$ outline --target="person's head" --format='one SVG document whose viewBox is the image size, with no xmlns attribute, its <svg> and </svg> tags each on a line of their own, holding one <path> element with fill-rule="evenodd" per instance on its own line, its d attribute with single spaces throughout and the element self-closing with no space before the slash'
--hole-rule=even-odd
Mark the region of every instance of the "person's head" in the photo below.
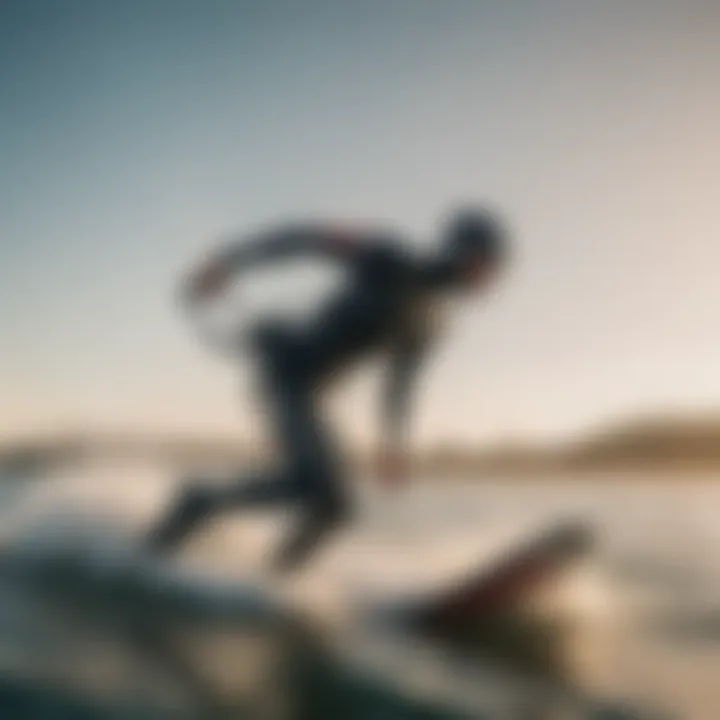
<svg viewBox="0 0 720 720">
<path fill-rule="evenodd" d="M 507 235 L 506 230 L 499 218 L 488 209 L 481 207 L 465 207 L 453 212 L 448 219 L 442 233 L 439 259 L 444 271 L 446 282 L 460 289 L 473 289 L 483 287 L 493 280 L 504 263 L 507 255 Z"/>
</svg>

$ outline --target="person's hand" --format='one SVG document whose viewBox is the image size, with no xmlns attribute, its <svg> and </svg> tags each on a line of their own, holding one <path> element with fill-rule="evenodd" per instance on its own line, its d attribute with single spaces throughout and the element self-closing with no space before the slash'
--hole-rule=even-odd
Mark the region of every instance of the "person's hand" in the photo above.
<svg viewBox="0 0 720 720">
<path fill-rule="evenodd" d="M 229 274 L 220 262 L 209 262 L 201 267 L 190 275 L 187 279 L 184 290 L 185 298 L 192 302 L 196 302 L 208 299 L 219 294 L 226 286 L 229 280 Z"/>
<path fill-rule="evenodd" d="M 378 474 L 381 481 L 384 486 L 390 489 L 395 489 L 405 484 L 408 478 L 408 459 L 405 453 L 399 450 L 392 448 L 384 448 L 379 452 L 378 463 Z"/>
</svg>

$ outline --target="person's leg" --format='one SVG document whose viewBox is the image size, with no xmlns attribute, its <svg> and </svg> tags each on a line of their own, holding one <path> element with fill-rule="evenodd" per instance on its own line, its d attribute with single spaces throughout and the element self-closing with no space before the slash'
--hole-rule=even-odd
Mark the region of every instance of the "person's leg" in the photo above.
<svg viewBox="0 0 720 720">
<path fill-rule="evenodd" d="M 296 528 L 286 536 L 275 555 L 273 565 L 275 570 L 282 573 L 294 570 L 302 566 L 317 549 L 329 539 L 330 534 L 343 526 L 347 521 L 349 515 L 347 501 L 343 498 L 329 503 L 324 501 L 314 500 L 305 508 Z"/>
<path fill-rule="evenodd" d="M 300 503 L 304 506 L 304 515 L 298 527 L 281 546 L 275 565 L 280 569 L 290 569 L 305 561 L 330 531 L 346 519 L 348 512 L 342 485 L 342 473 L 336 447 L 317 415 L 317 398 L 309 385 L 303 381 L 300 373 L 294 372 L 293 359 L 295 348 L 282 340 L 262 347 L 266 397 L 273 412 L 273 426 L 276 432 L 277 448 L 284 460 L 281 470 L 229 483 L 219 490 L 197 483 L 187 488 L 170 514 L 150 533 L 149 544 L 155 551 L 175 548 L 204 522 L 220 511 L 269 506 L 276 504 Z"/>
<path fill-rule="evenodd" d="M 230 478 L 222 485 L 198 478 L 187 481 L 169 511 L 146 535 L 146 545 L 155 552 L 174 550 L 203 524 L 207 522 L 220 511 L 287 503 L 302 495 L 290 464 L 286 461 L 280 470 L 269 471 L 251 476 Z M 272 328 L 258 327 L 256 331 L 256 356 L 262 371 L 264 399 L 275 415 L 273 425 L 280 442 L 279 450 L 281 454 L 298 444 L 299 434 L 303 426 L 304 408 L 282 388 L 289 384 L 286 370 L 288 354 L 283 334 Z"/>
<path fill-rule="evenodd" d="M 217 488 L 201 481 L 188 485 L 170 512 L 148 535 L 148 547 L 155 552 L 172 551 L 219 512 L 293 503 L 300 505 L 302 515 L 297 526 L 281 544 L 274 563 L 278 571 L 292 570 L 306 561 L 330 533 L 346 522 L 349 514 L 349 505 L 342 486 L 342 476 L 331 446 L 313 415 L 303 407 L 304 403 L 297 403 L 297 408 L 288 414 L 295 417 L 296 461 L 280 472 L 271 472 L 228 482 Z"/>
<path fill-rule="evenodd" d="M 287 448 L 288 456 L 294 459 L 293 479 L 298 489 L 297 498 L 302 502 L 301 515 L 295 527 L 289 531 L 278 549 L 273 562 L 274 568 L 280 572 L 293 570 L 304 564 L 319 547 L 329 539 L 329 535 L 343 525 L 349 517 L 349 503 L 344 486 L 344 468 L 338 452 L 337 444 L 331 436 L 327 427 L 318 416 L 317 402 L 314 394 L 302 395 L 294 401 L 289 397 L 285 419 L 288 424 L 285 435 L 293 444 Z"/>
<path fill-rule="evenodd" d="M 275 472 L 268 473 L 242 478 L 229 479 L 222 487 L 213 487 L 206 481 L 198 479 L 187 484 L 181 491 L 178 498 L 169 511 L 155 527 L 148 533 L 146 542 L 148 549 L 156 552 L 171 551 L 177 548 L 204 524 L 220 512 L 234 509 L 283 504 L 297 498 L 297 484 L 288 475 Z"/>
</svg>

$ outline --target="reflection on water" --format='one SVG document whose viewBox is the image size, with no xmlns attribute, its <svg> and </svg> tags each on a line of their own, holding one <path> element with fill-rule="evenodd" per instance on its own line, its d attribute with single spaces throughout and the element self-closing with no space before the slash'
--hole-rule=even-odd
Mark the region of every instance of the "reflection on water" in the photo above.
<svg viewBox="0 0 720 720">
<path fill-rule="evenodd" d="M 0 581 L 0 661 L 4 670 L 0 706 L 18 708 L 12 717 L 245 718 L 485 718 L 489 720 L 559 718 L 677 718 L 681 720 L 715 720 L 720 701 L 720 571 L 716 559 L 720 530 L 714 520 L 720 488 L 706 484 L 664 485 L 614 480 L 608 482 L 420 485 L 399 501 L 363 496 L 361 526 L 326 554 L 306 583 L 314 614 L 263 621 L 212 617 L 180 607 L 147 606 L 117 591 L 102 599 L 75 591 L 67 567 L 42 591 L 5 578 Z M 560 513 L 581 514 L 594 520 L 602 532 L 600 552 L 569 584 L 551 589 L 522 615 L 480 620 L 459 635 L 420 640 L 388 625 L 370 625 L 357 613 L 329 611 L 369 602 L 369 598 L 468 566 L 468 560 L 491 550 L 505 530 Z M 129 528 L 144 524 L 170 487 L 161 472 L 103 468 L 103 483 L 98 483 L 99 469 L 24 486 L 27 495 L 3 502 L 5 533 L 41 534 L 65 516 L 63 533 L 78 529 L 71 508 L 102 520 L 82 542 L 89 545 L 111 515 L 127 520 Z M 196 561 L 224 572 L 235 572 L 259 552 L 273 528 L 237 522 L 227 524 L 198 545 Z M 322 604 L 333 595 L 336 605 Z"/>
</svg>

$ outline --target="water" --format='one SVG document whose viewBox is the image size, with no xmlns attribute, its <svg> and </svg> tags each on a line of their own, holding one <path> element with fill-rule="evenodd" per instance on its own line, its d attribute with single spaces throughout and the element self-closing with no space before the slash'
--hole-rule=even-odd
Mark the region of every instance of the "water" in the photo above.
<svg viewBox="0 0 720 720">
<path fill-rule="evenodd" d="M 720 487 L 705 480 L 599 477 L 574 481 L 425 482 L 395 496 L 384 496 L 365 486 L 358 488 L 359 519 L 292 587 L 293 602 L 302 613 L 302 623 L 243 623 L 188 617 L 115 603 L 82 602 L 71 594 L 39 593 L 0 578 L 0 702 L 35 702 L 21 717 L 52 718 L 52 708 L 74 711 L 73 717 L 347 717 L 368 718 L 473 717 L 494 720 L 551 717 L 621 717 L 599 712 L 606 703 L 628 708 L 628 718 L 663 717 L 685 720 L 714 720 L 720 701 L 720 598 L 719 527 L 715 521 Z M 524 627 L 497 628 L 473 651 L 425 641 L 365 622 L 363 612 L 376 599 L 456 575 L 512 538 L 557 515 L 585 516 L 601 531 L 598 552 Z M 2 487 L 0 528 L 8 540 L 31 537 L 51 545 L 74 537 L 80 548 L 121 541 L 112 536 L 139 532 L 160 509 L 173 489 L 173 470 L 148 464 L 104 462 L 33 478 L 6 478 Z M 183 562 L 226 577 L 258 573 L 287 516 L 223 520 L 190 549 Z"/>
</svg>

